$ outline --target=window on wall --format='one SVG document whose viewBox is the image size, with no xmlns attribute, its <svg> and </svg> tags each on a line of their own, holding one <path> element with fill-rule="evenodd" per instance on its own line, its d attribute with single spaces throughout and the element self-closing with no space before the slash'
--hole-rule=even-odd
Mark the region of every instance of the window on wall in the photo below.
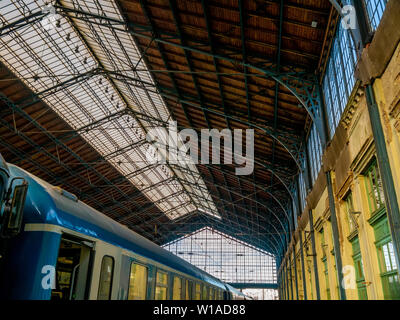
<svg viewBox="0 0 400 320">
<path fill-rule="evenodd" d="M 359 300 L 368 300 L 367 290 L 366 288 L 364 270 L 363 262 L 361 254 L 359 241 L 358 236 L 355 236 L 351 241 L 353 253 L 353 259 L 355 270 L 357 289 Z"/>
<path fill-rule="evenodd" d="M 98 294 L 98 300 L 109 300 L 111 297 L 112 280 L 113 276 L 114 260 L 112 257 L 108 256 L 104 256 L 102 260 L 100 275 Z"/>
<path fill-rule="evenodd" d="M 305 208 L 306 204 L 306 188 L 304 176 L 304 172 L 302 170 L 299 174 L 298 178 L 299 188 L 299 193 L 301 205 L 300 211 L 301 211 Z"/>
<path fill-rule="evenodd" d="M 353 205 L 353 198 L 352 193 L 349 193 L 344 200 L 345 202 L 345 207 L 347 219 L 349 227 L 349 231 L 351 232 L 355 231 L 357 227 L 357 223 L 355 219 L 354 218 L 354 213 L 353 215 L 354 210 Z"/>
<path fill-rule="evenodd" d="M 131 266 L 129 283 L 128 296 L 128 300 L 145 300 L 146 298 L 147 280 L 147 276 L 148 272 L 146 267 L 132 262 Z"/>
<path fill-rule="evenodd" d="M 168 274 L 167 276 L 167 273 L 161 271 L 157 271 L 156 280 L 155 300 L 166 300 L 167 298 Z"/>
<path fill-rule="evenodd" d="M 387 2 L 387 0 L 364 0 L 365 7 L 366 9 L 371 31 L 375 31 L 378 27 L 384 12 Z"/>
<path fill-rule="evenodd" d="M 262 283 L 266 282 L 271 283 L 276 283 L 276 261 L 275 256 L 267 252 L 233 237 L 211 228 L 205 227 L 163 245 L 164 248 L 182 258 L 190 263 L 225 282 L 234 283 Z"/>
<path fill-rule="evenodd" d="M 378 166 L 375 159 L 373 162 L 364 174 L 365 178 L 368 201 L 370 209 L 371 215 L 372 215 L 380 209 L 384 208 L 385 201 L 384 197 L 382 181 L 379 173 Z"/>
<path fill-rule="evenodd" d="M 330 289 L 329 281 L 328 268 L 327 263 L 327 259 L 326 257 L 322 260 L 324 267 L 324 274 L 325 280 L 326 292 L 327 300 L 331 300 L 331 296 Z"/>
<path fill-rule="evenodd" d="M 350 32 L 339 25 L 333 42 L 331 50 L 322 84 L 323 88 L 325 103 L 327 110 L 327 114 L 330 134 L 330 138 L 332 138 L 339 123 L 342 114 L 347 104 L 350 95 L 355 84 L 354 73 L 357 58 Z"/>
<path fill-rule="evenodd" d="M 392 241 L 389 242 L 381 246 L 382 261 L 383 263 L 384 268 L 383 272 L 388 272 L 397 270 L 397 267 L 395 259 L 395 255 Z"/>
<path fill-rule="evenodd" d="M 398 275 L 396 259 L 392 240 L 388 221 L 386 215 L 382 216 L 378 215 L 373 216 L 379 218 L 372 221 L 375 237 L 375 242 L 379 264 L 380 274 L 383 291 L 385 299 L 400 299 L 400 284 Z"/>
<path fill-rule="evenodd" d="M 326 257 L 327 251 L 327 245 L 325 244 L 325 240 L 324 229 L 322 228 L 320 232 L 320 240 L 321 246 L 323 257 Z"/>
<path fill-rule="evenodd" d="M 310 132 L 307 142 L 307 148 L 310 165 L 311 176 L 312 180 L 312 184 L 314 183 L 317 177 L 321 167 L 321 164 L 322 150 L 320 138 L 315 123 L 313 123 Z"/>
<path fill-rule="evenodd" d="M 399 277 L 397 271 L 397 267 L 393 245 L 391 240 L 386 243 L 377 246 L 380 263 L 381 271 L 381 276 L 383 288 L 385 299 L 400 299 L 400 286 Z"/>
</svg>

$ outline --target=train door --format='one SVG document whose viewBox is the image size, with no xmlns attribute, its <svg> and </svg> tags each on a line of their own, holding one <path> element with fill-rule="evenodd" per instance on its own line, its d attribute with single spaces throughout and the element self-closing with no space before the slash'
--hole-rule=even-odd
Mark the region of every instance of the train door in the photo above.
<svg viewBox="0 0 400 320">
<path fill-rule="evenodd" d="M 100 240 L 96 242 L 96 256 L 94 260 L 94 266 L 92 274 L 92 283 L 91 285 L 89 299 L 100 300 L 114 300 L 118 298 L 120 280 L 121 270 L 122 250 L 121 248 Z"/>
<path fill-rule="evenodd" d="M 56 268 L 56 276 L 55 287 L 52 291 L 51 300 L 81 300 L 88 299 L 90 284 L 90 278 L 94 253 L 93 246 L 93 242 L 83 240 L 79 238 L 64 234 L 61 239 Z"/>
</svg>

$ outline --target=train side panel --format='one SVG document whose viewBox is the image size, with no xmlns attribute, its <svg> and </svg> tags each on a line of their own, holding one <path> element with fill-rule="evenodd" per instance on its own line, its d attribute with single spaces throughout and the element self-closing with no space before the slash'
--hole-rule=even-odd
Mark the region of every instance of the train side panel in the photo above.
<svg viewBox="0 0 400 320">
<path fill-rule="evenodd" d="M 0 296 L 3 299 L 21 299 L 25 300 L 32 299 L 48 300 L 51 296 L 51 280 L 54 273 L 53 267 L 56 265 L 61 234 L 53 232 L 29 231 L 24 231 L 10 242 L 9 251 L 18 254 L 10 254 L 5 262 L 1 281 L 2 285 Z"/>
</svg>

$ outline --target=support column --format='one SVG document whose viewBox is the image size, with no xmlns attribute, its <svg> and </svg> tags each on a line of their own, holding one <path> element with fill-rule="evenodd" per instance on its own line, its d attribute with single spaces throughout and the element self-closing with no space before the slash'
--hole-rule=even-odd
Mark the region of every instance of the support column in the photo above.
<svg viewBox="0 0 400 320">
<path fill-rule="evenodd" d="M 314 274 L 316 290 L 316 296 L 317 300 L 320 300 L 320 290 L 318 272 L 317 257 L 316 253 L 315 240 L 313 222 L 313 215 L 312 210 L 309 210 L 310 233 L 310 234 L 312 249 L 313 262 L 314 270 Z"/>
<path fill-rule="evenodd" d="M 383 129 L 382 126 L 378 107 L 372 85 L 367 85 L 366 90 L 366 97 L 369 115 L 374 139 L 379 170 L 382 182 L 385 199 L 385 203 L 389 225 L 393 243 L 397 266 L 400 266 L 400 219 L 400 214 L 399 205 L 397 199 L 396 192 L 390 166 Z M 397 269 L 399 276 L 400 274 L 400 268 Z"/>
<path fill-rule="evenodd" d="M 295 283 L 296 295 L 296 300 L 299 300 L 298 282 L 297 275 L 296 257 L 295 248 L 295 244 L 293 247 L 293 258 L 294 274 Z"/>
<path fill-rule="evenodd" d="M 292 268 L 291 263 L 290 254 L 288 254 L 288 273 L 289 277 L 290 291 L 290 299 L 293 300 L 294 300 L 293 282 L 292 275 Z"/>
<path fill-rule="evenodd" d="M 333 192 L 331 174 L 331 170 L 326 173 L 327 186 L 328 190 L 329 203 L 331 222 L 333 237 L 335 257 L 337 275 L 339 290 L 339 300 L 346 300 L 346 295 L 345 290 L 342 285 L 343 282 L 342 263 L 341 253 L 339 239 L 339 233 L 336 213 L 334 196 Z"/>
<path fill-rule="evenodd" d="M 286 291 L 286 300 L 289 300 L 290 293 L 289 292 L 289 286 L 288 275 L 287 260 L 285 263 L 285 275 Z"/>
<path fill-rule="evenodd" d="M 307 291 L 306 286 L 305 269 L 304 258 L 303 249 L 302 232 L 303 231 L 299 231 L 300 250 L 301 262 L 302 274 L 303 284 L 304 300 L 307 300 Z"/>
</svg>

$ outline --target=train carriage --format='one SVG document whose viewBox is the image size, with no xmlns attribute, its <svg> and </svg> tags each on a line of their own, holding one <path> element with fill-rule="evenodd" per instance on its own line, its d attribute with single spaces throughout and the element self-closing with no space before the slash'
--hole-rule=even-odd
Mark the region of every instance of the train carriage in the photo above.
<svg viewBox="0 0 400 320">
<path fill-rule="evenodd" d="M 71 300 L 94 299 L 149 300 L 156 299 L 199 300 L 246 299 L 245 295 L 205 272 L 199 269 L 80 201 L 76 196 L 50 184 L 14 165 L 8 165 L 10 178 L 17 177 L 29 185 L 23 210 L 21 232 L 7 240 L 7 250 L 2 260 L 0 295 L 2 299 L 52 299 Z"/>
</svg>

